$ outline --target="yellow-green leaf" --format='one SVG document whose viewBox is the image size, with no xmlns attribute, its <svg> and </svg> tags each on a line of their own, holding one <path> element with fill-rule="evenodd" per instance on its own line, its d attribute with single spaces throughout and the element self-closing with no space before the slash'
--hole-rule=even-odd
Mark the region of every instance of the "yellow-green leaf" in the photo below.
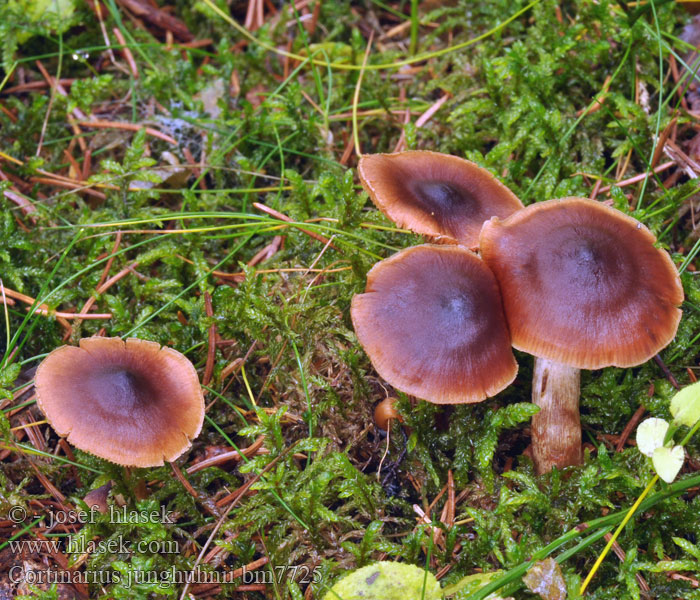
<svg viewBox="0 0 700 600">
<path fill-rule="evenodd" d="M 324 597 L 324 600 L 406 600 L 411 599 L 440 600 L 442 596 L 441 589 L 434 575 L 413 565 L 384 561 L 354 571 L 336 583 Z"/>
<path fill-rule="evenodd" d="M 685 425 L 692 428 L 700 418 L 700 382 L 688 386 L 679 391 L 672 399 L 670 407 L 670 411 L 674 418 L 674 422 L 680 425 Z"/>
<path fill-rule="evenodd" d="M 673 448 L 661 447 L 655 450 L 652 457 L 652 461 L 655 469 L 660 478 L 667 483 L 671 483 L 675 479 L 683 464 L 685 456 L 683 446 L 674 446 Z"/>
</svg>

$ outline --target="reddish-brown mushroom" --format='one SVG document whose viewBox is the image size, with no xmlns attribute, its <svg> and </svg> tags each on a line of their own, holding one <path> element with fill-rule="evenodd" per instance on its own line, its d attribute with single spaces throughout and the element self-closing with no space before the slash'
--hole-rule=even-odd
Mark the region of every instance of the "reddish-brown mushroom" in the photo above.
<svg viewBox="0 0 700 600">
<path fill-rule="evenodd" d="M 162 465 L 166 461 L 173 461 L 185 451 L 201 430 L 204 414 L 204 402 L 197 374 L 191 362 L 177 351 L 154 342 L 138 339 L 92 337 L 81 339 L 79 347 L 63 346 L 50 353 L 38 368 L 35 379 L 37 402 L 56 432 L 80 449 L 121 465 L 143 467 Z"/>
<path fill-rule="evenodd" d="M 454 156 L 428 151 L 407 151 L 402 153 L 365 155 L 361 158 L 358 167 L 360 181 L 374 203 L 388 218 L 401 227 L 426 235 L 441 243 L 456 243 L 472 248 L 477 247 L 481 225 L 492 216 L 504 218 L 523 207 L 517 197 L 486 170 L 469 161 Z"/>
<path fill-rule="evenodd" d="M 493 219 L 484 225 L 480 241 L 482 256 L 498 280 L 514 348 L 535 355 L 532 400 L 542 409 L 533 419 L 533 453 L 538 472 L 581 463 L 581 434 L 578 405 L 580 369 L 597 369 L 609 366 L 629 367 L 643 363 L 664 348 L 674 338 L 681 316 L 679 306 L 683 300 L 683 289 L 676 269 L 668 254 L 654 247 L 655 237 L 644 225 L 619 211 L 588 199 L 568 198 L 534 204 L 503 220 Z"/>
<path fill-rule="evenodd" d="M 517 364 L 513 356 L 497 284 L 491 272 L 475 254 L 461 247 L 424 245 L 406 249 L 375 265 L 368 274 L 366 293 L 353 297 L 351 311 L 356 334 L 378 373 L 388 382 L 401 391 L 435 403 L 460 403 L 477 402 L 496 394 L 512 382 L 517 372 Z"/>
</svg>

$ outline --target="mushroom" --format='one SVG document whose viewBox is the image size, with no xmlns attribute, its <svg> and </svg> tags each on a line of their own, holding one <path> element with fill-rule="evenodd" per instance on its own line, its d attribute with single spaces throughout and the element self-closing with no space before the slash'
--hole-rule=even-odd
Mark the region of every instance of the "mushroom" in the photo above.
<svg viewBox="0 0 700 600">
<path fill-rule="evenodd" d="M 426 151 L 407 151 L 402 153 L 363 155 L 359 161 L 358 170 L 360 181 L 374 203 L 388 218 L 401 227 L 426 235 L 441 243 L 459 244 L 472 248 L 477 247 L 479 234 L 482 224 L 493 216 L 504 218 L 522 208 L 522 203 L 511 191 L 486 170 L 469 161 L 450 155 Z"/>
<path fill-rule="evenodd" d="M 391 397 L 387 397 L 376 405 L 374 412 L 374 421 L 379 430 L 388 431 L 392 420 L 404 421 L 396 408 L 396 398 Z"/>
<path fill-rule="evenodd" d="M 357 337 L 378 373 L 388 382 L 399 390 L 434 403 L 465 403 L 478 402 L 499 392 L 514 380 L 517 370 L 496 280 L 484 263 L 469 250 L 456 246 L 421 245 L 403 250 L 374 266 L 368 273 L 366 291 L 352 298 L 351 315 Z"/>
<path fill-rule="evenodd" d="M 133 338 L 125 340 L 118 338 L 91 337 L 80 340 L 79 347 L 63 346 L 52 351 L 38 367 L 35 380 L 38 405 L 58 434 L 80 449 L 120 465 L 141 467 L 160 466 L 166 461 L 173 461 L 185 451 L 201 430 L 204 416 L 204 401 L 197 374 L 191 362 L 177 351 L 154 342 Z"/>
<path fill-rule="evenodd" d="M 107 500 L 109 493 L 112 487 L 112 481 L 110 481 L 105 484 L 88 492 L 83 500 L 90 510 L 96 510 L 102 514 L 106 514 L 108 512 L 109 508 Z"/>
<path fill-rule="evenodd" d="M 502 221 L 494 217 L 483 226 L 480 239 L 482 257 L 493 272 L 500 286 L 504 308 L 514 347 L 535 356 L 532 401 L 542 409 L 532 420 L 532 447 L 536 470 L 540 473 L 582 463 L 581 430 L 578 405 L 580 392 L 580 369 L 598 369 L 609 366 L 628 367 L 641 364 L 655 355 L 674 338 L 681 316 L 680 306 L 684 297 L 679 275 L 669 255 L 655 247 L 655 237 L 644 225 L 619 211 L 588 199 L 567 198 L 533 204 Z"/>
</svg>

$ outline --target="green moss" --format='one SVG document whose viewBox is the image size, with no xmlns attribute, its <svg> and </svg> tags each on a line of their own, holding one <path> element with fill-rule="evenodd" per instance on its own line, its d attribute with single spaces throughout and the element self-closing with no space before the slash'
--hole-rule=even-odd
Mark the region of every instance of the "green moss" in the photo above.
<svg viewBox="0 0 700 600">
<path fill-rule="evenodd" d="M 40 357 L 59 345 L 104 330 L 110 335 L 134 335 L 178 348 L 204 373 L 212 325 L 218 333 L 204 429 L 178 467 L 192 487 L 186 490 L 169 467 L 129 473 L 76 450 L 77 467 L 67 463 L 50 428 L 41 425 L 41 436 L 54 459 L 29 455 L 30 441 L 9 429 L 43 418 L 28 394 L 3 407 L 1 452 L 11 447 L 0 475 L 0 517 L 15 504 L 47 517 L 49 494 L 42 477 L 74 503 L 107 478 L 115 482 L 109 501 L 134 509 L 149 502 L 177 514 L 175 524 L 112 523 L 104 517 L 75 531 L 76 539 L 176 542 L 180 553 L 93 553 L 80 568 L 122 575 L 122 581 L 90 588 L 92 596 L 145 597 L 182 593 L 179 584 L 127 586 L 129 572 L 191 570 L 202 552 L 205 572 L 229 572 L 265 558 L 258 570 L 271 580 L 265 590 L 235 591 L 234 584 L 221 585 L 220 597 L 302 598 L 308 586 L 321 598 L 342 572 L 384 558 L 445 571 L 441 585 L 455 584 L 468 574 L 513 569 L 578 524 L 630 506 L 653 476 L 648 463 L 631 445 L 616 452 L 616 440 L 639 407 L 665 419 L 674 390 L 654 361 L 632 368 L 583 373 L 581 411 L 587 452 L 584 466 L 536 477 L 528 456 L 532 358 L 518 352 L 519 379 L 495 398 L 477 405 L 438 407 L 397 394 L 404 422 L 384 438 L 372 424 L 372 405 L 390 393 L 355 339 L 348 312 L 352 295 L 364 289 L 366 273 L 376 261 L 422 240 L 396 229 L 373 207 L 355 181 L 351 116 L 358 71 L 286 60 L 243 38 L 205 3 L 173 2 L 173 11 L 197 38 L 214 40 L 203 47 L 166 46 L 161 31 L 141 29 L 111 0 L 103 17 L 107 33 L 122 29 L 140 75 L 134 78 L 117 47 L 106 50 L 100 24 L 88 7 L 78 7 L 73 28 L 28 27 L 1 6 L 5 69 L 19 61 L 12 82 L 0 70 L 0 87 L 41 79 L 36 58 L 55 76 L 74 79 L 66 98 L 43 89 L 0 96 L 0 152 L 18 161 L 0 158 L 0 169 L 11 181 L 0 181 L 0 274 L 4 286 L 45 302 L 51 309 L 79 310 L 95 295 L 95 311 L 112 313 L 111 320 L 72 320 L 70 332 L 54 317 L 28 313 L 20 301 L 0 316 L 0 399 L 30 380 Z M 407 147 L 452 152 L 488 168 L 528 203 L 566 195 L 590 195 L 597 180 L 604 187 L 646 172 L 657 136 L 677 117 L 676 143 L 685 148 L 695 134 L 693 116 L 683 112 L 670 70 L 672 53 L 681 74 L 687 48 L 676 37 L 688 18 L 675 3 L 657 2 L 638 15 L 627 3 L 541 0 L 498 31 L 491 31 L 528 3 L 455 1 L 447 4 L 423 3 L 418 48 L 425 52 L 476 42 L 411 65 L 411 70 L 375 69 L 365 71 L 358 102 L 358 136 L 362 152 L 391 152 L 404 133 Z M 697 579 L 698 496 L 687 491 L 637 514 L 618 539 L 627 559 L 607 558 L 591 585 L 591 598 L 638 598 L 640 574 L 656 598 L 694 597 L 691 582 L 667 577 L 670 568 Z M 314 33 L 306 32 L 309 16 L 269 12 L 255 36 L 264 44 L 344 65 L 362 62 L 370 30 L 385 32 L 402 22 L 394 12 L 410 13 L 408 4 L 323 2 Z M 675 168 L 597 195 L 646 223 L 678 264 L 692 261 L 696 240 L 690 206 L 698 184 L 683 172 L 665 188 L 660 184 Z M 700 291 L 695 274 L 684 263 L 685 312 L 677 336 L 660 356 L 682 386 L 688 383 L 700 350 Z M 100 118 L 147 125 L 175 139 L 175 145 L 146 133 L 82 127 L 80 139 L 91 153 L 91 179 L 100 198 L 40 182 L 48 173 L 74 177 L 66 150 L 82 170 L 86 157 L 70 126 L 77 109 Z M 573 591 L 604 546 L 599 540 L 567 557 L 561 567 Z M 400 39 L 376 36 L 367 64 L 377 66 L 407 57 Z M 187 473 L 202 458 L 249 445 L 265 436 L 258 454 Z M 183 164 L 197 162 L 183 171 L 187 182 L 170 187 L 167 151 Z M 107 276 L 123 274 L 107 291 L 96 293 L 119 231 L 122 237 Z M 700 442 L 692 440 L 683 479 L 697 470 Z M 37 211 L 28 218 L 6 192 L 30 197 Z M 246 3 L 215 3 L 243 23 Z M 446 94 L 446 102 L 421 128 L 415 120 Z M 289 225 L 254 207 L 256 201 L 289 216 Z M 457 497 L 453 523 L 439 520 L 450 498 Z M 416 527 L 417 508 L 430 515 L 431 527 Z M 502 594 L 526 597 L 512 581 Z M 207 316 L 205 293 L 212 297 L 213 316 Z M 599 109 L 587 111 L 596 97 L 605 97 Z M 267 259 L 247 266 L 266 247 Z M 22 412 L 11 414 L 9 408 L 29 402 Z M 152 185 L 135 191 L 134 181 Z"/>
</svg>

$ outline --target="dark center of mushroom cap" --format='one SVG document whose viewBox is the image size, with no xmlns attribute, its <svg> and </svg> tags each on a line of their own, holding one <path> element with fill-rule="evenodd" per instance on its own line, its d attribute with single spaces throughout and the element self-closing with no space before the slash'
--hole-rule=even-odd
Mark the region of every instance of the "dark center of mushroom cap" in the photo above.
<svg viewBox="0 0 700 600">
<path fill-rule="evenodd" d="M 430 338 L 435 341 L 439 336 L 441 344 L 451 350 L 458 350 L 467 351 L 468 347 L 482 336 L 487 327 L 487 321 L 476 317 L 484 310 L 483 302 L 475 293 L 475 289 L 467 289 L 463 282 L 455 281 L 453 289 L 435 297 L 435 307 L 434 322 L 438 335 Z"/>
<path fill-rule="evenodd" d="M 631 266 L 636 262 L 630 252 L 610 232 L 587 226 L 561 227 L 550 232 L 546 239 L 539 242 L 537 251 L 532 248 L 528 263 L 536 266 L 535 275 L 546 293 L 565 302 L 574 298 L 582 309 L 589 303 L 600 305 L 613 305 L 621 301 L 625 295 L 631 292 L 634 285 Z"/>
<path fill-rule="evenodd" d="M 466 205 L 476 203 L 475 198 L 463 187 L 450 182 L 437 180 L 435 181 L 414 181 L 410 186 L 411 191 L 413 192 L 415 201 L 422 206 L 426 210 L 438 208 L 447 211 L 454 210 L 458 208 L 462 208 Z"/>
<path fill-rule="evenodd" d="M 478 308 L 478 299 L 472 294 L 465 290 L 455 289 L 450 292 L 443 295 L 439 298 L 437 304 L 441 313 L 439 318 L 449 328 L 452 324 L 459 326 L 467 325 L 474 321 Z"/>
<path fill-rule="evenodd" d="M 95 372 L 86 378 L 85 385 L 90 395 L 98 406 L 110 414 L 126 417 L 133 415 L 135 411 L 153 402 L 158 392 L 152 382 L 142 374 L 131 368 L 112 366 Z"/>
<path fill-rule="evenodd" d="M 396 344 L 410 344 L 436 354 L 443 354 L 447 352 L 464 353 L 470 352 L 473 346 L 478 346 L 502 313 L 500 306 L 489 306 L 489 300 L 493 298 L 493 291 L 480 281 L 475 279 L 468 269 L 460 268 L 460 263 L 445 263 L 437 267 L 422 269 L 417 263 L 398 280 L 390 281 L 391 293 L 386 296 L 386 303 L 379 310 L 389 315 L 400 311 L 404 317 L 395 321 L 397 330 Z"/>
<path fill-rule="evenodd" d="M 440 227 L 444 229 L 454 236 L 459 238 L 459 225 L 467 216 L 477 215 L 482 212 L 481 206 L 477 198 L 468 188 L 450 181 L 436 180 L 423 180 L 407 179 L 409 195 L 406 200 L 414 204 L 417 208 L 433 217 Z"/>
</svg>

